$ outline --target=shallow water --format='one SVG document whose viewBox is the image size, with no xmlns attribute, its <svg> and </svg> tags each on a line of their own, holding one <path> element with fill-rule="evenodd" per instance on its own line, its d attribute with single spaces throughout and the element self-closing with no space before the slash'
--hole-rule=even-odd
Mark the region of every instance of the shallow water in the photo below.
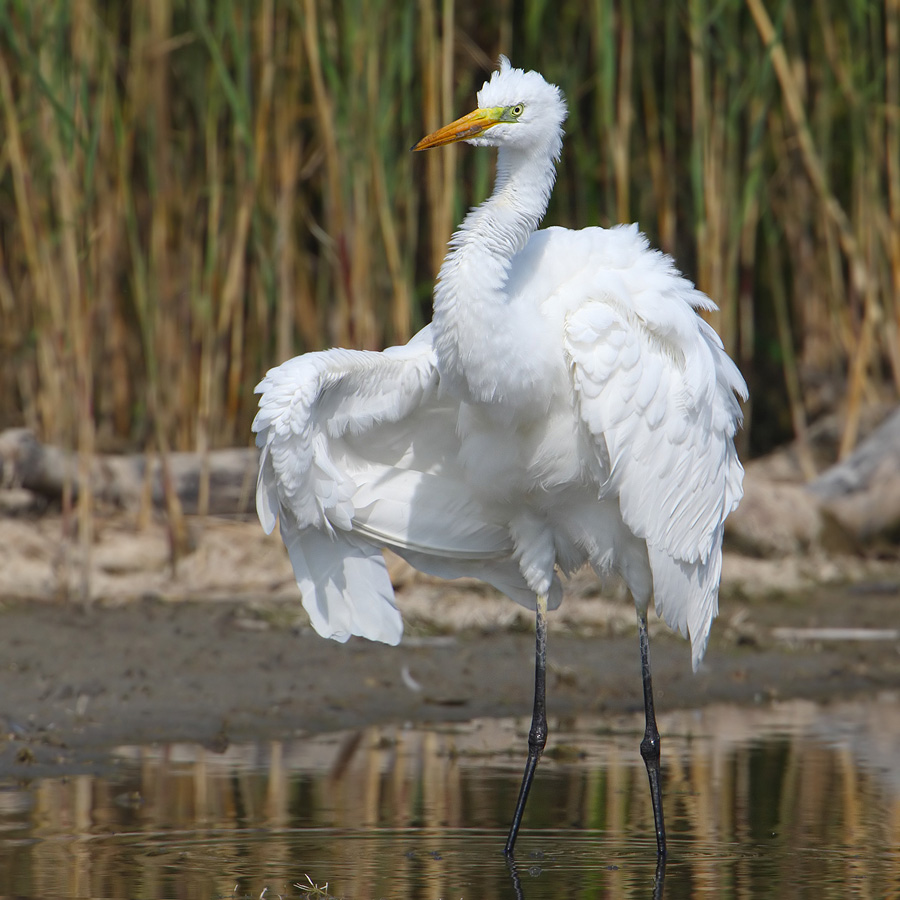
<svg viewBox="0 0 900 900">
<path fill-rule="evenodd" d="M 100 773 L 0 784 L 0 897 L 271 897 L 417 898 L 648 898 L 654 896 L 655 850 L 646 777 L 637 747 L 642 723 L 637 717 L 553 721 L 548 752 L 540 767 L 511 871 L 500 852 L 519 783 L 528 721 L 484 720 L 441 727 L 398 727 L 228 747 L 223 753 L 192 745 L 118 748 L 114 764 Z M 661 722 L 670 859 L 661 893 L 667 898 L 871 898 L 900 897 L 900 695 L 887 695 L 824 707 L 799 701 L 754 708 L 718 707 L 667 716 Z"/>
</svg>

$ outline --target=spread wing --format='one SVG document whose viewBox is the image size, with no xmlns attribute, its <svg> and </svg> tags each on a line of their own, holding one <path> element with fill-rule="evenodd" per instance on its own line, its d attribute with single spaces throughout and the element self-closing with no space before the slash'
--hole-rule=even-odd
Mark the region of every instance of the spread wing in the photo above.
<svg viewBox="0 0 900 900">
<path fill-rule="evenodd" d="M 586 300 L 569 312 L 565 324 L 565 345 L 577 406 L 606 495 L 618 496 L 622 519 L 629 529 L 647 543 L 657 610 L 672 627 L 691 637 L 695 667 L 702 656 L 717 608 L 723 522 L 742 497 L 742 469 L 732 441 L 742 416 L 735 394 L 746 398 L 746 385 L 712 328 L 696 314 L 695 307 L 711 308 L 711 302 L 675 271 L 667 257 L 647 250 L 635 271 L 598 272 Z"/>
<path fill-rule="evenodd" d="M 353 634 L 394 644 L 401 640 L 402 624 L 380 548 L 390 547 L 421 569 L 446 578 L 473 575 L 493 584 L 518 601 L 533 605 L 533 599 L 511 555 L 512 545 L 506 529 L 474 495 L 458 467 L 457 407 L 441 398 L 429 327 L 405 345 L 380 352 L 336 350 L 304 354 L 270 371 L 255 390 L 262 395 L 253 427 L 261 453 L 256 506 L 262 526 L 270 533 L 278 520 L 311 623 L 321 635 L 343 641 Z"/>
</svg>

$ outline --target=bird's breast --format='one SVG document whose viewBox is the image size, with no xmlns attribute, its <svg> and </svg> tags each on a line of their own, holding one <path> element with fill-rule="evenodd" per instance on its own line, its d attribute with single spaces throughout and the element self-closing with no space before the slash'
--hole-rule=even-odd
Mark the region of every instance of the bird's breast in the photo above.
<svg viewBox="0 0 900 900">
<path fill-rule="evenodd" d="M 532 313 L 533 323 L 518 319 L 507 310 L 505 315 L 483 314 L 475 321 L 451 323 L 442 330 L 437 322 L 434 344 L 442 390 L 457 401 L 483 408 L 492 420 L 506 423 L 515 422 L 524 424 L 545 418 L 548 411 L 559 402 L 559 394 L 568 389 L 561 335 L 555 347 L 549 338 L 548 325 Z"/>
<path fill-rule="evenodd" d="M 483 496 L 501 504 L 540 506 L 543 500 L 572 485 L 584 484 L 587 477 L 583 456 L 579 451 L 580 432 L 572 404 L 561 398 L 557 398 L 535 415 L 514 414 L 500 417 L 495 406 L 481 403 L 464 403 L 460 405 L 458 424 L 460 443 L 459 459 L 468 482 Z"/>
</svg>

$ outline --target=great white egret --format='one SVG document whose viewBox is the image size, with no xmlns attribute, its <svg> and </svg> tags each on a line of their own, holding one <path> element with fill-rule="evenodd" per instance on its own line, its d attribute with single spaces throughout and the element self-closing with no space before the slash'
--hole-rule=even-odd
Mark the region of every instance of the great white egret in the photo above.
<svg viewBox="0 0 900 900">
<path fill-rule="evenodd" d="M 279 524 L 310 621 L 319 634 L 344 642 L 353 634 L 396 645 L 403 628 L 381 550 L 387 547 L 424 572 L 443 577 L 476 576 L 536 612 L 535 700 L 525 772 L 505 851 L 511 856 L 535 769 L 547 738 L 545 699 L 546 613 L 561 602 L 561 578 L 587 562 L 600 574 L 619 573 L 631 591 L 637 612 L 647 728 L 640 749 L 648 770 L 660 860 L 667 854 L 660 785 L 659 738 L 653 707 L 647 620 L 651 595 L 660 617 L 691 640 L 694 668 L 701 661 L 717 606 L 724 520 L 742 498 L 742 469 L 732 441 L 742 416 L 736 397 L 746 398 L 746 385 L 713 329 L 695 312 L 716 306 L 676 271 L 671 258 L 651 249 L 636 227 L 537 230 L 554 183 L 567 108 L 559 90 L 535 72 L 516 69 L 502 56 L 499 69 L 480 90 L 477 110 L 424 138 L 412 149 L 422 150 L 458 141 L 499 149 L 495 189 L 487 201 L 470 211 L 452 239 L 435 288 L 433 321 L 405 345 L 374 352 L 335 349 L 301 355 L 269 371 L 256 390 L 262 394 L 253 427 L 261 453 L 256 507 L 265 530 Z"/>
</svg>

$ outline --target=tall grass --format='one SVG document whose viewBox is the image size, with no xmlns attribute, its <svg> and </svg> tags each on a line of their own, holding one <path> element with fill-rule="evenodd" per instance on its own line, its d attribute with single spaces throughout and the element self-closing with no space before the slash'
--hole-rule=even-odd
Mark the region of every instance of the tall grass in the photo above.
<svg viewBox="0 0 900 900">
<path fill-rule="evenodd" d="M 405 339 L 429 316 L 431 284 L 453 226 L 490 187 L 490 155 L 459 148 L 414 157 L 407 148 L 424 133 L 472 107 L 474 93 L 500 52 L 560 83 L 569 100 L 568 138 L 548 221 L 575 227 L 635 220 L 722 306 L 714 321 L 752 384 L 750 443 L 758 451 L 794 434 L 827 409 L 844 412 L 844 451 L 854 446 L 862 406 L 900 391 L 900 1 L 684 0 L 501 3 L 479 11 L 444 0 L 260 0 L 136 0 L 128 5 L 87 0 L 8 0 L 0 4 L 0 424 L 23 423 L 87 456 L 96 448 L 199 449 L 246 442 L 254 405 L 252 387 L 265 369 L 292 354 L 333 344 L 373 348 Z"/>
</svg>

